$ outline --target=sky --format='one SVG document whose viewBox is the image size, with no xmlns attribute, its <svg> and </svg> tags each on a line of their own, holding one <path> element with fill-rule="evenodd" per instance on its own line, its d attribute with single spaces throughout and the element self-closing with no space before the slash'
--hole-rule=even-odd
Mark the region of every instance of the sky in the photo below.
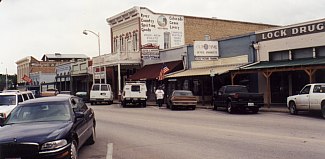
<svg viewBox="0 0 325 159">
<path fill-rule="evenodd" d="M 94 34 L 82 35 L 83 30 L 89 30 L 100 34 L 101 54 L 105 54 L 110 53 L 110 27 L 106 21 L 106 19 L 122 12 L 135 6 L 146 7 L 156 13 L 162 13 L 202 17 L 241 21 L 278 25 L 288 25 L 325 18 L 325 1 L 321 0 L 314 0 L 310 1 L 302 0 L 259 0 L 255 1 L 249 0 L 205 0 L 201 1 L 197 0 L 119 0 L 115 1 L 111 0 L 1 0 L 0 5 L 0 74 L 5 74 L 7 69 L 7 74 L 16 74 L 17 70 L 17 66 L 15 62 L 27 56 L 32 56 L 41 61 L 43 54 L 52 54 L 56 53 L 67 54 L 85 54 L 91 58 L 98 55 L 98 45 L 97 38 Z"/>
</svg>

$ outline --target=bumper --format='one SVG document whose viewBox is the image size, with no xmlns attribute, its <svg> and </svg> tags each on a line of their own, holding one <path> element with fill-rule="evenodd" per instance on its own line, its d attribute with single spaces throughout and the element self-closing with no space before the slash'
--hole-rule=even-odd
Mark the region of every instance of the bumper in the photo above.
<svg viewBox="0 0 325 159">
<path fill-rule="evenodd" d="M 92 102 L 109 102 L 113 101 L 113 99 L 107 98 L 90 98 L 89 101 Z"/>
<path fill-rule="evenodd" d="M 263 104 L 265 103 L 261 103 L 245 102 L 232 102 L 231 104 L 234 108 L 239 109 L 247 109 L 256 108 L 260 108 L 265 105 Z"/>
<path fill-rule="evenodd" d="M 25 145 L 23 146 L 19 144 L 15 145 L 16 144 L 12 144 L 8 145 L 1 145 L 0 156 L 1 159 L 4 158 L 14 158 L 21 159 L 19 158 L 41 159 L 66 159 L 71 158 L 70 155 L 71 154 L 70 150 L 71 144 L 69 144 L 61 148 L 55 150 L 38 152 L 38 146 L 27 146 Z"/>
<path fill-rule="evenodd" d="M 127 103 L 134 103 L 132 104 L 139 103 L 143 103 L 147 101 L 147 99 L 145 98 L 124 98 L 122 101 L 122 102 Z"/>
</svg>

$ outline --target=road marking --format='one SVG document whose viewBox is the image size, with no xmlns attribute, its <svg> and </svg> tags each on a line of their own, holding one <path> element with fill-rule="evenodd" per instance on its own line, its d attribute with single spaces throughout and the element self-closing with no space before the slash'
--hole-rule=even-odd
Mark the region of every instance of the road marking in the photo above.
<svg viewBox="0 0 325 159">
<path fill-rule="evenodd" d="M 107 146 L 107 152 L 106 159 L 112 159 L 113 157 L 112 158 L 113 154 L 113 143 L 108 143 Z"/>
</svg>

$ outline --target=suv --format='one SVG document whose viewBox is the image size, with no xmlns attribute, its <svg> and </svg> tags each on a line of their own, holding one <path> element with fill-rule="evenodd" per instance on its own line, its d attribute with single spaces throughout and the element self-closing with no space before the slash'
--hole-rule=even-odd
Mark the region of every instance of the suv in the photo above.
<svg viewBox="0 0 325 159">
<path fill-rule="evenodd" d="M 89 100 L 91 104 L 92 105 L 98 102 L 100 103 L 103 102 L 108 102 L 108 104 L 112 104 L 113 102 L 113 93 L 110 84 L 94 84 L 93 83 L 92 88 L 90 91 L 90 98 Z"/>
<path fill-rule="evenodd" d="M 25 101 L 23 95 L 18 91 L 5 91 L 1 93 L 0 94 L 0 120 L 2 120 L 6 119 L 9 114 L 18 104 L 23 102 Z"/>
<path fill-rule="evenodd" d="M 129 81 L 131 82 L 126 82 L 122 92 L 121 101 L 122 106 L 124 107 L 128 104 L 133 104 L 133 105 L 137 104 L 141 104 L 143 106 L 141 107 L 146 107 L 147 95 L 146 96 L 147 89 L 145 81 Z"/>
</svg>

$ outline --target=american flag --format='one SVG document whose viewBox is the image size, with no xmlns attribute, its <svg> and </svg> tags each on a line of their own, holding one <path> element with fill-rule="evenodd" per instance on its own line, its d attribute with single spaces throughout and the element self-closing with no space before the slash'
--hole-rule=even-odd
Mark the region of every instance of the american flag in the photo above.
<svg viewBox="0 0 325 159">
<path fill-rule="evenodd" d="M 163 65 L 160 71 L 158 78 L 158 80 L 163 80 L 164 78 L 165 73 L 167 73 L 170 69 L 166 66 L 168 65 L 164 64 Z"/>
</svg>

